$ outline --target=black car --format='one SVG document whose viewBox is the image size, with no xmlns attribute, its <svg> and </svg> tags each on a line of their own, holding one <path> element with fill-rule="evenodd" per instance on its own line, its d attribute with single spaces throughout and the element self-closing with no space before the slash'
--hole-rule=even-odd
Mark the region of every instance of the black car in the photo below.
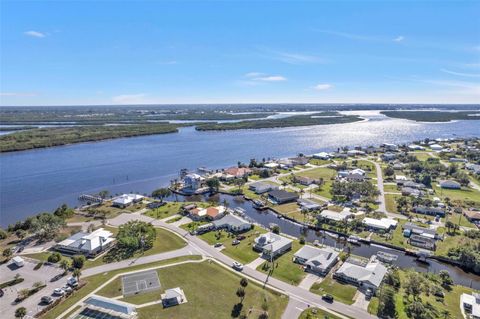
<svg viewBox="0 0 480 319">
<path fill-rule="evenodd" d="M 41 298 L 41 302 L 44 304 L 51 304 L 53 302 L 53 298 L 50 296 L 42 296 Z"/>
<path fill-rule="evenodd" d="M 323 296 L 322 294 L 322 299 L 330 303 L 332 303 L 334 301 L 334 297 L 332 295 L 328 294 L 324 294 Z"/>
<path fill-rule="evenodd" d="M 240 235 L 235 238 L 240 241 L 246 239 L 246 236 L 242 235 Z"/>
<path fill-rule="evenodd" d="M 0 297 L 3 297 L 4 293 L 3 289 L 0 289 Z"/>
</svg>

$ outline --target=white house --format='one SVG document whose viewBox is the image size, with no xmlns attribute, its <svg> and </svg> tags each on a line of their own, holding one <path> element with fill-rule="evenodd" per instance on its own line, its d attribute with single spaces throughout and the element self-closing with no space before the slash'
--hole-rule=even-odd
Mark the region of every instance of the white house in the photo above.
<svg viewBox="0 0 480 319">
<path fill-rule="evenodd" d="M 419 145 L 413 144 L 412 144 L 407 147 L 411 150 L 425 150 L 425 147 Z"/>
<path fill-rule="evenodd" d="M 262 194 L 270 191 L 273 190 L 279 189 L 279 186 L 264 182 L 255 182 L 249 185 L 249 189 L 253 191 L 257 194 Z"/>
<path fill-rule="evenodd" d="M 176 288 L 166 289 L 164 294 L 161 295 L 162 303 L 163 307 L 168 307 L 173 306 L 187 302 L 185 295 L 182 289 L 178 287 Z"/>
<path fill-rule="evenodd" d="M 430 148 L 434 151 L 442 151 L 443 149 L 443 147 L 441 145 L 437 144 L 433 144 L 429 146 L 431 147 Z"/>
<path fill-rule="evenodd" d="M 292 245 L 292 240 L 274 233 L 273 232 L 269 232 L 259 236 L 259 237 L 255 238 L 254 243 L 253 249 L 257 251 L 261 251 L 265 258 L 273 258 L 282 254 L 291 249 Z"/>
<path fill-rule="evenodd" d="M 240 217 L 232 214 L 229 214 L 216 221 L 212 221 L 216 229 L 226 229 L 229 231 L 238 233 L 239 232 L 247 231 L 251 229 L 253 224 Z"/>
<path fill-rule="evenodd" d="M 293 261 L 300 264 L 305 266 L 305 270 L 322 275 L 326 275 L 330 270 L 338 261 L 339 253 L 329 247 L 321 248 L 317 248 L 309 245 L 305 245 L 299 250 L 294 254 Z"/>
<path fill-rule="evenodd" d="M 328 219 L 326 220 L 336 221 L 338 222 L 343 221 L 347 219 L 352 215 L 350 211 L 348 210 L 344 210 L 341 212 L 337 212 L 333 211 L 326 209 L 328 210 L 324 210 L 319 214 L 319 218 Z"/>
<path fill-rule="evenodd" d="M 137 203 L 143 200 L 144 196 L 136 194 L 124 194 L 117 197 L 112 200 L 112 206 L 123 208 L 127 207 L 133 203 Z"/>
<path fill-rule="evenodd" d="M 387 150 L 392 151 L 396 151 L 398 150 L 398 146 L 395 144 L 387 143 L 383 143 L 381 146 Z"/>
<path fill-rule="evenodd" d="M 384 218 L 378 219 L 367 217 L 363 219 L 363 224 L 370 229 L 375 230 L 379 230 L 388 231 L 391 229 L 397 228 L 396 227 L 398 223 L 396 220 L 388 218 Z"/>
<path fill-rule="evenodd" d="M 203 177 L 199 175 L 194 173 L 191 173 L 184 176 L 183 181 L 184 185 L 183 190 L 187 192 L 194 192 L 201 187 L 201 183 L 202 183 L 204 179 Z"/>
<path fill-rule="evenodd" d="M 313 158 L 317 159 L 326 160 L 330 159 L 331 155 L 325 152 L 321 152 L 319 153 L 313 154 Z"/>
<path fill-rule="evenodd" d="M 371 289 L 374 291 L 379 288 L 388 270 L 381 262 L 377 260 L 376 256 L 372 256 L 368 262 L 362 260 L 351 258 L 347 259 L 341 267 L 337 270 L 333 276 L 335 279 L 348 282 L 361 288 L 362 289 Z"/>
<path fill-rule="evenodd" d="M 455 181 L 451 180 L 441 180 L 439 184 L 441 188 L 448 189 L 461 189 L 461 184 Z"/>
<path fill-rule="evenodd" d="M 87 256 L 93 256 L 98 254 L 112 246 L 115 241 L 113 235 L 110 231 L 100 228 L 91 233 L 79 232 L 64 240 L 55 245 L 55 249 L 61 252 L 64 252 L 68 254 L 83 254 Z"/>
<path fill-rule="evenodd" d="M 470 314 L 472 319 L 480 319 L 480 294 L 478 293 L 469 294 L 463 293 L 460 298 L 460 304 L 463 309 L 465 313 Z"/>
</svg>

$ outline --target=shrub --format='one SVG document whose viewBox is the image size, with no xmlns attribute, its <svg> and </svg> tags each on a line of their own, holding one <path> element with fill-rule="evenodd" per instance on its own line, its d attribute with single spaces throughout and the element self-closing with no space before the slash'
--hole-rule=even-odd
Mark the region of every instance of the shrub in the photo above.
<svg viewBox="0 0 480 319">
<path fill-rule="evenodd" d="M 79 269 L 83 268 L 84 264 L 86 259 L 85 256 L 81 255 L 76 255 L 72 257 L 72 266 L 75 268 Z"/>
<path fill-rule="evenodd" d="M 56 263 L 60 261 L 61 259 L 61 254 L 57 252 L 53 253 L 48 257 L 48 262 L 52 263 Z"/>
<path fill-rule="evenodd" d="M 40 269 L 43 265 L 43 262 L 38 262 L 40 263 L 37 263 L 33 269 L 36 270 Z"/>
</svg>

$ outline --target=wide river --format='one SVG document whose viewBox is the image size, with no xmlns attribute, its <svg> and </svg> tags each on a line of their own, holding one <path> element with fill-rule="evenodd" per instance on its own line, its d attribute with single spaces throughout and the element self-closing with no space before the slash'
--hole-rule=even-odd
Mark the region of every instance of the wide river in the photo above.
<svg viewBox="0 0 480 319">
<path fill-rule="evenodd" d="M 0 225 L 4 226 L 41 211 L 50 211 L 64 202 L 74 206 L 78 205 L 77 198 L 81 193 L 94 193 L 107 188 L 111 194 L 126 192 L 136 192 L 147 193 L 155 188 L 168 184 L 170 180 L 178 176 L 179 169 L 186 168 L 194 170 L 199 167 L 217 168 L 235 165 L 238 161 L 247 162 L 252 158 L 284 157 L 294 155 L 300 152 L 310 154 L 315 152 L 335 150 L 340 146 L 377 145 L 384 142 L 401 143 L 427 138 L 441 138 L 457 136 L 463 137 L 480 136 L 480 121 L 476 120 L 441 123 L 421 123 L 404 120 L 387 118 L 376 111 L 356 111 L 351 113 L 362 115 L 366 120 L 358 123 L 274 129 L 244 130 L 217 132 L 199 132 L 191 128 L 185 128 L 175 134 L 157 135 L 109 140 L 100 142 L 76 144 L 67 146 L 1 154 L 0 159 Z"/>
</svg>

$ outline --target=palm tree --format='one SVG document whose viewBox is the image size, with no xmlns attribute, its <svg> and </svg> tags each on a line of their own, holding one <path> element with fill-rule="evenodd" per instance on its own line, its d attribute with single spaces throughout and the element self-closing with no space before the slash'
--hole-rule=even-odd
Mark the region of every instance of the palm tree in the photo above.
<svg viewBox="0 0 480 319">
<path fill-rule="evenodd" d="M 75 268 L 73 272 L 73 278 L 74 276 L 77 280 L 78 283 L 80 281 L 81 271 L 81 270 L 77 268 Z"/>
<path fill-rule="evenodd" d="M 21 308 L 17 308 L 15 312 L 15 317 L 18 318 L 22 318 L 26 316 L 27 312 L 27 311 L 25 307 L 19 307 Z"/>
<path fill-rule="evenodd" d="M 444 318 L 445 319 L 447 319 L 451 317 L 450 311 L 446 309 L 443 309 L 441 313 Z"/>
<path fill-rule="evenodd" d="M 67 259 L 62 259 L 60 262 L 60 268 L 64 270 L 64 274 L 66 274 L 67 273 L 69 268 L 70 268 L 70 264 Z"/>
</svg>

